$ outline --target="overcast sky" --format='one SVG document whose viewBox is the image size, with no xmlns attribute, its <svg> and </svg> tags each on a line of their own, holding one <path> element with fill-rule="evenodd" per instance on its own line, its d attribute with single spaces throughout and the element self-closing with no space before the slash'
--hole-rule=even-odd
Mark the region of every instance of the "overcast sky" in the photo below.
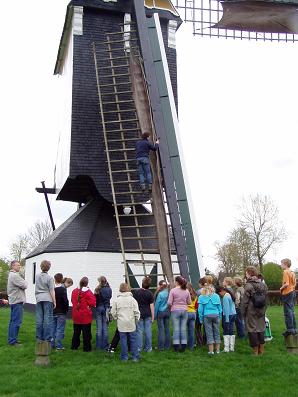
<svg viewBox="0 0 298 397">
<path fill-rule="evenodd" d="M 294 267 L 298 267 L 297 227 L 298 223 L 298 198 L 297 179 L 298 169 L 297 128 L 298 124 L 297 99 L 298 85 L 296 73 L 298 57 L 298 44 L 238 41 L 210 38 L 192 37 L 191 26 L 183 26 L 177 35 L 178 67 L 179 112 L 181 135 L 203 257 L 204 265 L 214 270 L 216 266 L 214 244 L 216 240 L 223 241 L 234 226 L 237 215 L 237 208 L 242 196 L 259 193 L 270 195 L 280 209 L 280 216 L 289 234 L 288 240 L 277 250 L 267 255 L 267 259 L 279 261 L 285 255 L 294 261 Z M 1 92 L 1 174 L 0 217 L 1 223 L 0 246 L 0 256 L 9 256 L 9 244 L 14 240 L 17 234 L 25 232 L 35 221 L 47 218 L 47 211 L 43 196 L 34 191 L 43 179 L 48 186 L 52 186 L 59 133 L 59 100 L 58 77 L 52 76 L 68 0 L 53 0 L 49 3 L 41 0 L 17 1 L 1 4 L 2 18 L 0 26 L 2 57 L 0 66 Z M 50 201 L 57 226 L 75 210 L 75 205 L 56 201 L 54 196 Z"/>
</svg>

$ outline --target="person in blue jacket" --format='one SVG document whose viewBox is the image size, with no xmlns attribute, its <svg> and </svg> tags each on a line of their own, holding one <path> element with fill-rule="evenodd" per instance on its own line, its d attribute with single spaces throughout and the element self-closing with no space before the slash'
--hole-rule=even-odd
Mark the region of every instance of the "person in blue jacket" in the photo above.
<svg viewBox="0 0 298 397">
<path fill-rule="evenodd" d="M 224 346 L 224 352 L 229 352 L 229 351 L 233 352 L 235 347 L 235 342 L 234 325 L 236 317 L 236 312 L 234 300 L 234 295 L 232 295 L 228 289 L 224 287 L 219 287 L 217 292 L 222 299 L 223 316 L 222 321 L 223 328 Z"/>
<path fill-rule="evenodd" d="M 150 162 L 149 155 L 150 151 L 156 151 L 159 146 L 159 140 L 154 144 L 148 140 L 150 136 L 149 132 L 144 132 L 142 135 L 142 139 L 138 140 L 135 145 L 137 164 L 138 165 L 139 177 L 140 186 L 142 191 L 145 191 L 146 187 L 145 183 L 147 183 L 149 192 L 153 191 L 152 190 L 152 178 L 150 166 Z"/>
<path fill-rule="evenodd" d="M 206 285 L 201 289 L 201 293 L 199 297 L 198 304 L 198 313 L 200 322 L 204 324 L 205 331 L 207 340 L 208 350 L 209 348 L 208 355 L 214 355 L 214 347 L 216 355 L 220 353 L 220 319 L 222 312 L 222 308 L 221 301 L 219 295 L 215 293 L 215 288 L 211 285 Z"/>
<path fill-rule="evenodd" d="M 158 329 L 158 350 L 160 351 L 165 350 L 169 350 L 170 346 L 170 330 L 169 326 L 170 316 L 170 311 L 167 303 L 169 294 L 168 285 L 165 280 L 161 280 L 158 287 L 155 298 L 156 298 L 154 308 L 155 313 L 154 317 L 157 319 Z"/>
</svg>

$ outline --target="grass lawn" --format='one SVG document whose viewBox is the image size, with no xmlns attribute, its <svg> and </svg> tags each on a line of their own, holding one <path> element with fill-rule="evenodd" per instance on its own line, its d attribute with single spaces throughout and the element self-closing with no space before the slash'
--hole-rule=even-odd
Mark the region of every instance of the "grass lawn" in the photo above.
<svg viewBox="0 0 298 397">
<path fill-rule="evenodd" d="M 119 361 L 119 352 L 112 355 L 96 351 L 86 353 L 69 349 L 72 332 L 72 325 L 70 321 L 67 322 L 65 345 L 67 349 L 61 352 L 54 351 L 51 355 L 51 366 L 47 368 L 39 368 L 34 365 L 34 315 L 25 313 L 20 335 L 23 345 L 19 347 L 11 347 L 6 345 L 7 324 L 9 319 L 9 309 L 0 309 L 0 360 L 1 366 L 0 397 L 51 397 L 55 396 L 130 397 L 140 396 L 153 397 L 175 397 L 186 396 L 199 397 L 220 396 L 247 397 L 251 396 L 274 397 L 298 397 L 298 355 L 288 354 L 285 349 L 282 333 L 284 326 L 281 307 L 272 307 L 268 310 L 274 339 L 266 344 L 265 356 L 253 357 L 247 341 L 236 341 L 236 353 L 225 353 L 209 358 L 206 348 L 197 349 L 193 352 L 188 351 L 184 353 L 162 352 L 143 353 L 140 363 L 129 362 L 125 363 Z M 156 329 L 154 325 L 153 338 L 153 345 L 156 346 Z M 114 326 L 110 326 L 110 334 L 114 332 Z M 95 324 L 93 324 L 93 334 L 95 337 Z"/>
</svg>

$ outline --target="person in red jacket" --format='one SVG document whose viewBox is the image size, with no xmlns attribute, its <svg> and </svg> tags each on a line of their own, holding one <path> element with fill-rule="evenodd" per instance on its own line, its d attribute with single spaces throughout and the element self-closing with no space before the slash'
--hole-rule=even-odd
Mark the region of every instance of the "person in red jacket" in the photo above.
<svg viewBox="0 0 298 397">
<path fill-rule="evenodd" d="M 88 286 L 89 281 L 87 277 L 83 277 L 80 281 L 80 287 L 73 290 L 71 298 L 72 304 L 73 334 L 71 348 L 73 350 L 77 350 L 80 345 L 80 336 L 82 331 L 83 337 L 83 350 L 86 352 L 91 351 L 91 341 L 92 337 L 91 333 L 92 313 L 91 308 L 96 306 L 96 299 L 94 295 L 91 291 Z"/>
</svg>

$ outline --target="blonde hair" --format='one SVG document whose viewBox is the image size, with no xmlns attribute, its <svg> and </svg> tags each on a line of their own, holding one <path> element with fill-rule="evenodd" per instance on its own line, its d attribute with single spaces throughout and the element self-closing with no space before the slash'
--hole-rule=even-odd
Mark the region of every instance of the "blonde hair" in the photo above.
<svg viewBox="0 0 298 397">
<path fill-rule="evenodd" d="M 40 265 L 40 267 L 42 271 L 43 272 L 47 272 L 51 267 L 51 262 L 47 260 L 43 260 Z"/>
<path fill-rule="evenodd" d="M 119 292 L 130 292 L 131 290 L 128 284 L 126 283 L 121 283 L 119 288 Z"/>
<path fill-rule="evenodd" d="M 225 277 L 223 281 L 223 283 L 230 287 L 234 286 L 233 285 L 233 279 L 230 277 Z"/>
<path fill-rule="evenodd" d="M 287 266 L 288 268 L 291 267 L 291 260 L 287 258 L 284 259 L 283 260 L 282 258 L 281 263 Z"/>
<path fill-rule="evenodd" d="M 215 288 L 211 285 L 205 285 L 201 290 L 201 295 L 210 295 L 214 293 L 215 292 Z"/>
<path fill-rule="evenodd" d="M 207 275 L 205 276 L 204 277 L 205 281 L 204 286 L 206 285 L 208 286 L 212 286 L 213 282 L 214 281 L 212 276 L 211 275 Z"/>
</svg>

